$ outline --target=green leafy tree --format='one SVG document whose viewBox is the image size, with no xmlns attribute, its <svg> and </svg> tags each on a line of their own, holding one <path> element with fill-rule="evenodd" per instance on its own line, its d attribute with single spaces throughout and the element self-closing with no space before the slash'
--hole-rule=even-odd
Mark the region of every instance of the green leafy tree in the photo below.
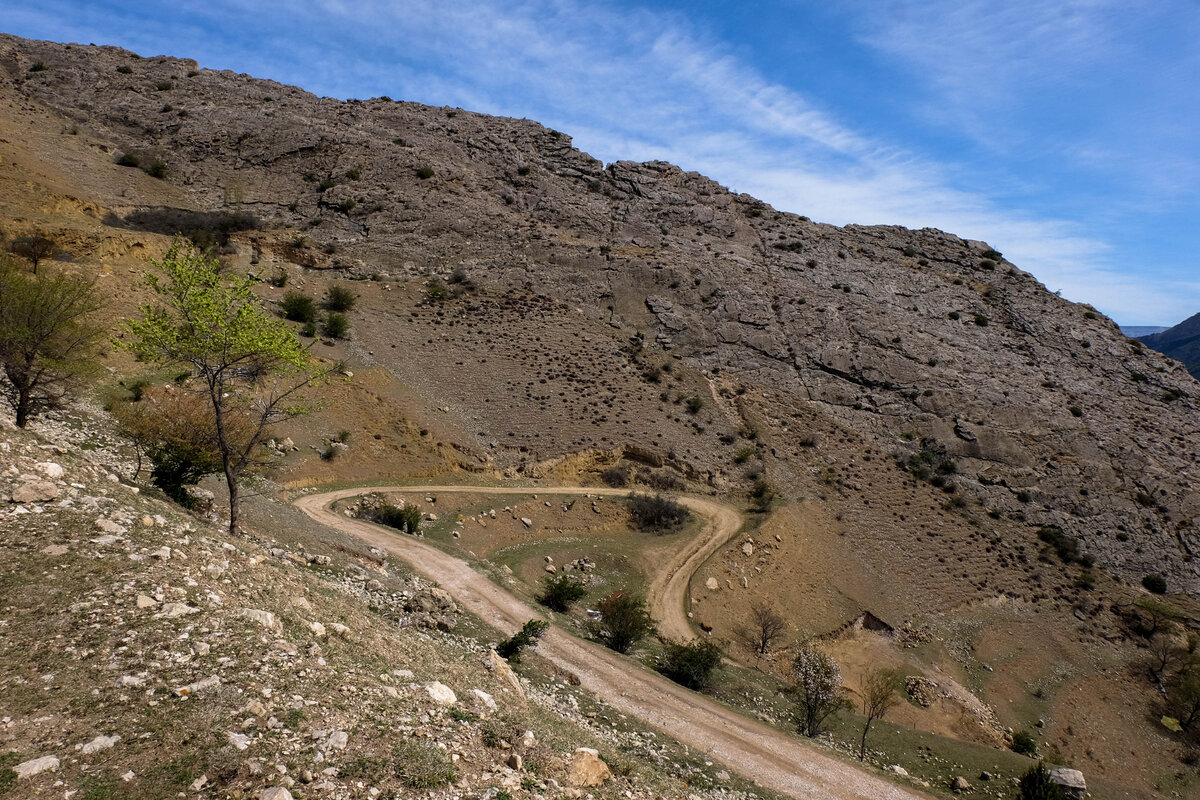
<svg viewBox="0 0 1200 800">
<path fill-rule="evenodd" d="M 148 282 L 164 304 L 160 306 L 143 306 L 141 318 L 125 323 L 132 341 L 122 344 L 141 358 L 165 364 L 186 364 L 200 384 L 212 412 L 213 435 L 229 493 L 231 533 L 237 530 L 240 516 L 240 479 L 271 426 L 305 412 L 296 402 L 299 392 L 324 373 L 315 373 L 310 354 L 283 321 L 265 312 L 252 291 L 255 281 L 247 277 L 226 279 L 219 272 L 219 263 L 177 238 L 162 260 L 154 263 L 160 273 L 149 276 Z M 248 424 L 248 435 L 233 436 L 234 420 Z"/>
<path fill-rule="evenodd" d="M 617 652 L 626 653 L 641 639 L 653 632 L 654 626 L 648 612 L 645 599 L 622 591 L 613 595 L 600 605 L 601 618 L 598 625 L 593 628 L 594 635 L 609 647 Z"/>
<path fill-rule="evenodd" d="M 698 639 L 691 642 L 683 643 L 669 642 L 657 670 L 672 680 L 688 688 L 699 691 L 709 685 L 712 678 L 712 674 L 721 663 L 723 652 L 719 645 L 708 639 Z"/>
<path fill-rule="evenodd" d="M 0 393 L 15 412 L 17 427 L 24 428 L 32 417 L 60 406 L 78 381 L 89 369 L 102 331 L 91 321 L 103 303 L 90 280 L 62 273 L 27 275 L 5 259 L 0 264 L 0 360 L 6 380 L 0 388 Z"/>
</svg>

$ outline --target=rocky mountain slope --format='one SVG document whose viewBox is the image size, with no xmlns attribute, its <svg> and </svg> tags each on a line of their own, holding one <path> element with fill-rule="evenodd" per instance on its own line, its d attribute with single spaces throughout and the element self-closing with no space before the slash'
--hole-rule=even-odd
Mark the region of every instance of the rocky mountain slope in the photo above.
<svg viewBox="0 0 1200 800">
<path fill-rule="evenodd" d="M 914 728 L 995 745 L 1009 728 L 1035 731 L 1042 751 L 1083 766 L 1097 796 L 1143 797 L 1176 779 L 1181 742 L 1168 737 L 1140 666 L 1146 574 L 1163 574 L 1177 617 L 1196 620 L 1198 383 L 1178 363 L 1127 337 L 1095 310 L 1060 299 L 989 246 L 935 230 L 825 225 L 783 212 L 665 163 L 603 165 L 572 147 L 568 136 L 529 122 L 380 99 L 344 102 L 174 58 L 0 36 L 0 235 L 51 239 L 57 259 L 98 275 L 112 323 L 146 299 L 143 274 L 178 231 L 219 253 L 228 266 L 318 297 L 336 281 L 358 294 L 350 341 L 315 340 L 317 352 L 348 359 L 351 373 L 324 386 L 325 411 L 297 421 L 274 478 L 290 487 L 399 478 L 597 482 L 605 468 L 625 469 L 646 490 L 709 492 L 755 510 L 747 531 L 697 569 L 686 607 L 697 627 L 733 648 L 753 602 L 774 602 L 800 630 L 824 635 L 844 665 L 919 663 L 941 698 L 900 711 Z M 130 491 L 114 533 L 89 530 L 104 509 L 75 510 L 107 476 L 52 449 L 63 442 L 12 437 L 6 492 L 43 477 L 38 463 L 57 462 L 75 479 L 57 478 L 60 506 L 25 515 L 8 508 L 4 544 L 29 622 L 7 641 L 30 642 L 53 610 L 31 581 L 69 559 L 60 603 L 100 616 L 77 619 L 79 662 L 58 669 L 42 648 L 27 670 L 13 652 L 10 683 L 32 709 L 42 674 L 83 676 L 109 668 L 155 682 L 146 704 L 230 666 L 290 659 L 314 681 L 343 642 L 328 620 L 348 626 L 364 611 L 340 595 L 346 571 L 411 597 L 426 587 L 404 575 L 389 586 L 371 553 L 303 529 L 294 515 L 265 500 L 254 539 L 233 541 Z M 448 745 L 462 720 L 427 703 L 423 688 L 448 663 L 456 693 L 500 687 L 474 672 L 478 641 L 390 637 L 411 611 L 371 629 L 372 652 L 414 652 L 410 679 L 354 651 L 336 666 L 364 696 L 401 692 L 406 722 Z M 353 751 L 391 758 L 327 708 L 338 684 L 294 684 L 290 704 L 249 720 L 231 696 L 218 723 L 289 754 L 287 777 L 340 781 L 321 772 L 331 732 L 350 732 Z M 22 710 L 9 749 L 70 763 L 70 786 L 97 775 L 73 748 L 118 733 L 127 745 L 139 734 L 72 722 L 43 737 Z M 184 616 L 238 641 L 257 628 L 238 609 L 267 610 L 283 622 L 233 655 L 198 656 L 190 641 L 211 632 L 154 617 L 168 601 L 201 610 Z M 224 739 L 213 744 L 215 767 L 265 787 L 269 757 L 233 762 Z M 470 790 L 511 784 L 491 749 L 457 751 L 480 764 Z M 147 620 L 147 644 L 127 670 L 122 640 Z M 112 381 L 142 375 L 143 367 L 106 354 Z M 553 763 L 564 769 L 580 737 L 573 732 L 554 742 Z M 295 697 L 319 700 L 322 714 L 293 720 Z M 287 554 L 330 555 L 332 570 L 301 565 Z M 319 459 L 342 430 L 350 437 L 344 456 Z M 178 736 L 208 724 L 212 711 L 181 720 Z M 82 443 L 104 452 L 118 444 L 97 433 Z M 112 579 L 86 572 L 98 563 L 122 565 Z M 278 304 L 285 288 L 262 283 L 263 300 Z M 54 555 L 30 540 L 59 532 Z M 888 636 L 853 640 L 864 623 Z M 244 692 L 278 687 L 237 677 Z M 374 784 L 329 788 L 358 797 Z M 384 607 L 369 588 L 367 618 Z M 516 569 L 541 576 L 541 557 Z"/>
<path fill-rule="evenodd" d="M 1184 364 L 1194 376 L 1200 377 L 1200 314 L 1195 314 L 1177 325 L 1155 334 L 1139 337 L 1144 344 Z"/>
<path fill-rule="evenodd" d="M 466 459 L 501 467 L 568 453 L 631 447 L 720 487 L 741 480 L 729 439 L 754 427 L 766 475 L 788 497 L 809 494 L 864 446 L 877 454 L 869 471 L 892 471 L 924 445 L 956 461 L 954 484 L 972 506 L 1030 526 L 1059 525 L 1112 573 L 1135 582 L 1150 571 L 1166 574 L 1173 589 L 1200 592 L 1193 552 L 1200 544 L 1196 528 L 1197 384 L 1178 364 L 1125 338 L 1108 318 L 1057 297 L 985 244 L 934 230 L 822 225 L 771 207 L 665 163 L 604 165 L 571 147 L 570 137 L 529 122 L 378 99 L 344 103 L 175 58 L 140 58 L 119 49 L 36 43 L 5 37 L 0 44 L 7 100 L 50 110 L 105 163 L 70 164 L 104 207 L 81 209 L 94 218 L 91 234 L 71 243 L 79 257 L 103 251 L 106 231 L 195 232 L 238 243 L 262 272 L 290 264 L 383 281 L 459 280 L 483 291 L 409 309 L 383 308 L 357 330 L 363 357 L 405 377 L 432 408 L 449 407 Z M 682 362 L 684 385 L 664 392 L 661 365 Z M 860 521 L 866 529 L 890 523 L 890 512 L 878 507 Z M 163 179 L 110 163 L 126 155 Z M 678 395 L 696 396 L 706 411 L 687 415 Z"/>
</svg>

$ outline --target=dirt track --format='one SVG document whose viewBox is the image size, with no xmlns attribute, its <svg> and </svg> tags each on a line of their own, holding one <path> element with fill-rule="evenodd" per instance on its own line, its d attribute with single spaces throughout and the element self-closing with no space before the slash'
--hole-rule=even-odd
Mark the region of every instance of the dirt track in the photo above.
<svg viewBox="0 0 1200 800">
<path fill-rule="evenodd" d="M 847 800 L 910 800 L 929 797 L 895 785 L 817 751 L 799 739 L 768 728 L 676 684 L 599 645 L 582 641 L 552 627 L 538 647 L 539 654 L 579 677 L 582 685 L 620 712 L 633 716 L 687 745 L 704 752 L 762 786 L 796 798 Z M 467 563 L 409 536 L 397 535 L 375 525 L 340 515 L 327 508 L 332 502 L 369 491 L 412 491 L 415 487 L 374 487 L 342 490 L 300 497 L 294 503 L 312 518 L 398 556 L 438 582 L 472 613 L 504 632 L 511 633 L 538 613 L 474 570 Z M 666 617 L 658 617 L 661 629 L 678 638 L 692 635 L 683 613 L 682 596 L 693 570 L 741 526 L 737 512 L 710 501 L 687 497 L 687 505 L 713 521 L 702 536 L 682 550 L 663 573 L 658 598 Z M 490 487 L 419 487 L 420 491 L 502 494 L 625 494 L 622 490 L 581 490 L 575 487 L 502 489 Z"/>
</svg>

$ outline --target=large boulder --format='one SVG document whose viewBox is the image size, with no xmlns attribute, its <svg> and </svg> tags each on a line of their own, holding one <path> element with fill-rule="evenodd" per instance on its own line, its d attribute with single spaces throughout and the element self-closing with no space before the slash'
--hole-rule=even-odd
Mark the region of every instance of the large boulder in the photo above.
<svg viewBox="0 0 1200 800">
<path fill-rule="evenodd" d="M 32 503 L 49 502 L 58 498 L 60 489 L 54 484 L 47 481 L 30 481 L 16 488 L 12 494 L 12 503 Z"/>
<path fill-rule="evenodd" d="M 1080 770 L 1059 767 L 1050 771 L 1050 781 L 1059 786 L 1066 800 L 1083 800 L 1087 790 L 1085 778 Z"/>
<path fill-rule="evenodd" d="M 567 773 L 566 780 L 569 785 L 583 788 L 600 786 L 611 777 L 611 772 L 608 766 L 599 756 L 599 752 L 591 748 L 582 747 L 576 749 L 572 757 Z"/>
</svg>

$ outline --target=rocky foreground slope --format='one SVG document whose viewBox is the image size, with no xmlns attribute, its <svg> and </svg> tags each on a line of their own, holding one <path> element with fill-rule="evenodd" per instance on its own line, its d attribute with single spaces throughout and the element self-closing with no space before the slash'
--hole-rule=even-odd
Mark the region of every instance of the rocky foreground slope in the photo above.
<svg viewBox="0 0 1200 800">
<path fill-rule="evenodd" d="M 127 480 L 134 466 L 103 446 L 93 458 L 79 457 L 110 436 L 86 414 L 38 424 L 39 434 L 0 430 L 0 561 L 0 696 L 0 796 L 9 797 L 163 798 L 173 796 L 243 798 L 499 797 L 661 797 L 752 798 L 740 780 L 667 739 L 641 729 L 543 666 L 524 669 L 521 678 L 490 649 L 491 631 L 463 614 L 448 595 L 375 549 L 308 525 L 301 514 L 270 503 L 249 514 L 257 529 L 278 532 L 270 537 L 242 536 L 141 493 Z"/>
<path fill-rule="evenodd" d="M 627 448 L 719 487 L 749 484 L 735 458 L 735 437 L 752 432 L 762 472 L 785 497 L 811 496 L 831 481 L 864 486 L 924 451 L 955 461 L 954 487 L 970 506 L 1030 532 L 1040 525 L 1059 525 L 1107 570 L 1135 584 L 1146 573 L 1164 573 L 1172 590 L 1199 593 L 1196 477 L 1199 386 L 1180 365 L 1128 339 L 1102 314 L 1059 298 L 987 245 L 935 230 L 825 225 L 782 212 L 668 164 L 601 163 L 571 147 L 570 137 L 531 122 L 379 99 L 341 102 L 171 57 L 142 58 L 115 48 L 62 45 L 2 37 L 0 47 L 5 102 L 56 115 L 67 134 L 80 137 L 79 156 L 54 164 L 98 197 L 100 205 L 71 211 L 91 221 L 91 232 L 71 235 L 76 256 L 103 254 L 115 231 L 170 234 L 183 229 L 211 237 L 263 271 L 305 267 L 387 282 L 438 279 L 451 296 L 445 303 L 382 308 L 357 330 L 361 356 L 407 379 L 430 409 L 446 407 L 464 462 L 501 468 L 570 453 Z M 896 525 L 889 510 L 858 508 L 856 523 L 869 531 Z M 38 221 L 32 217 L 13 223 L 12 234 L 32 232 Z M 691 394 L 703 408 L 690 417 L 679 402 Z M 125 157 L 161 179 L 113 163 Z M 875 461 L 850 461 L 866 449 Z"/>
</svg>

